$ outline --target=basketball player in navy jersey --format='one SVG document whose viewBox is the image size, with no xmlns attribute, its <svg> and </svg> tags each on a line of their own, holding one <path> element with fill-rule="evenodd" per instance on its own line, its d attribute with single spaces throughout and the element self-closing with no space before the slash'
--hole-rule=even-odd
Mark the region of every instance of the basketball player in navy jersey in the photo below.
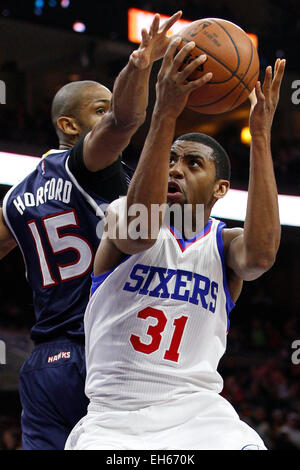
<svg viewBox="0 0 300 470">
<path fill-rule="evenodd" d="M 212 137 L 196 133 L 184 135 L 173 141 L 176 119 L 185 107 L 189 94 L 212 77 L 208 72 L 201 80 L 187 81 L 188 76 L 206 59 L 201 56 L 182 70 L 181 66 L 195 44 L 190 42 L 176 54 L 176 39 L 169 47 L 163 61 L 156 86 L 157 96 L 149 132 L 127 196 L 113 202 L 107 210 L 107 229 L 95 257 L 92 294 L 85 315 L 87 375 L 86 393 L 90 400 L 87 414 L 76 426 L 68 438 L 66 449 L 237 449 L 265 449 L 265 445 L 256 432 L 240 419 L 230 403 L 221 396 L 223 381 L 217 370 L 219 361 L 226 349 L 226 336 L 229 325 L 228 315 L 240 295 L 243 282 L 257 279 L 273 265 L 279 245 L 281 230 L 279 218 L 277 191 L 270 146 L 272 121 L 278 102 L 285 61 L 277 59 L 273 75 L 271 66 L 267 68 L 263 86 L 256 84 L 255 99 L 250 112 L 250 129 L 252 137 L 250 156 L 250 173 L 247 212 L 244 228 L 226 229 L 224 223 L 210 217 L 212 207 L 229 189 L 230 165 L 226 152 Z M 173 228 L 160 217 L 156 226 L 151 218 L 154 205 L 164 207 L 177 203 L 183 210 L 188 203 L 192 208 L 192 220 L 195 227 L 197 204 L 203 208 L 203 219 L 194 238 L 187 239 L 185 221 L 180 234 L 178 218 Z M 140 218 L 142 207 L 147 209 L 145 219 Z M 132 228 L 141 226 L 139 231 Z"/>
<path fill-rule="evenodd" d="M 22 406 L 22 422 L 23 448 L 37 450 L 63 449 L 67 437 L 75 423 L 86 413 L 87 399 L 84 393 L 85 368 L 83 315 L 88 301 L 90 289 L 90 276 L 94 255 L 99 243 L 99 235 L 97 228 L 102 212 L 99 206 L 107 204 L 127 191 L 130 172 L 121 161 L 120 154 L 144 120 L 148 99 L 148 85 L 152 63 L 163 56 L 169 43 L 167 31 L 182 15 L 179 11 L 159 27 L 160 17 L 156 14 L 148 33 L 143 29 L 141 46 L 131 54 L 128 64 L 117 77 L 112 94 L 105 86 L 89 81 L 69 83 L 57 92 L 52 105 L 52 119 L 59 138 L 59 150 L 49 151 L 30 175 L 6 194 L 0 214 L 0 257 L 5 256 L 18 244 L 23 253 L 28 281 L 32 288 L 36 322 L 31 331 L 31 337 L 35 345 L 31 355 L 22 367 L 20 378 L 20 394 Z"/>
</svg>

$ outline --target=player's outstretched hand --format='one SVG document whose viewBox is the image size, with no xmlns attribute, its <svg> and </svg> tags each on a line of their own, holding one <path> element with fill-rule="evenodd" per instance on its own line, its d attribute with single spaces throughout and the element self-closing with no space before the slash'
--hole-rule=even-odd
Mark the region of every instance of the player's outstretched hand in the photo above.
<svg viewBox="0 0 300 470">
<path fill-rule="evenodd" d="M 250 115 L 251 115 L 255 105 L 256 105 L 257 101 L 256 94 L 256 89 L 254 86 L 254 88 L 250 94 L 248 98 L 250 102 Z"/>
<path fill-rule="evenodd" d="M 255 89 L 255 93 L 252 92 L 249 97 L 251 106 L 250 109 L 250 131 L 252 136 L 257 135 L 270 135 L 272 124 L 275 112 L 278 104 L 280 93 L 280 88 L 284 73 L 286 60 L 284 59 L 276 59 L 273 73 L 272 68 L 270 65 L 266 69 L 264 81 L 263 85 L 259 82 L 256 83 Z"/>
<path fill-rule="evenodd" d="M 164 57 L 158 76 L 156 87 L 156 107 L 158 107 L 161 113 L 177 118 L 184 108 L 191 92 L 202 86 L 212 78 L 212 73 L 207 73 L 200 78 L 193 80 L 188 79 L 192 73 L 207 60 L 205 54 L 197 57 L 184 67 L 187 58 L 196 44 L 192 41 L 188 43 L 177 53 L 178 46 L 181 42 L 181 38 L 175 38 L 170 44 Z"/>
<path fill-rule="evenodd" d="M 155 61 L 161 59 L 164 55 L 171 40 L 171 38 L 167 35 L 169 30 L 173 25 L 182 15 L 182 11 L 179 11 L 164 22 L 164 24 L 160 27 L 160 14 L 155 14 L 148 33 L 144 27 L 141 32 L 142 36 L 142 40 L 139 48 L 132 53 L 130 58 L 136 67 L 141 69 L 145 69 Z"/>
</svg>

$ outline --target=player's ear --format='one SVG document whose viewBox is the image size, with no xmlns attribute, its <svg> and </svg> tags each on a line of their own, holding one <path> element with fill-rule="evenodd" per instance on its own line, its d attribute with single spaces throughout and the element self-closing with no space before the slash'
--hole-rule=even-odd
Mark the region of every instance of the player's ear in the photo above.
<svg viewBox="0 0 300 470">
<path fill-rule="evenodd" d="M 57 125 L 60 130 L 65 134 L 70 135 L 78 135 L 80 131 L 80 128 L 77 122 L 73 117 L 65 116 L 60 116 L 57 120 Z"/>
<path fill-rule="evenodd" d="M 223 198 L 227 193 L 230 187 L 230 184 L 228 180 L 220 179 L 215 182 L 213 197 L 217 199 Z"/>
</svg>

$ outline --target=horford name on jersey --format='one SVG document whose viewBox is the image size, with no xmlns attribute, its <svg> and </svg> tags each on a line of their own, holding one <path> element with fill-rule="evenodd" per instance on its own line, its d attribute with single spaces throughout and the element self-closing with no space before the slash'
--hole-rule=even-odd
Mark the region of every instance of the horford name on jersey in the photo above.
<svg viewBox="0 0 300 470">
<path fill-rule="evenodd" d="M 47 181 L 44 186 L 39 186 L 35 193 L 30 192 L 26 192 L 22 195 L 17 196 L 13 201 L 14 205 L 20 214 L 23 215 L 27 207 L 37 207 L 41 205 L 46 203 L 51 200 L 56 200 L 61 201 L 66 204 L 70 203 L 72 188 L 72 184 L 69 180 L 64 180 L 61 178 L 53 178 Z"/>
</svg>

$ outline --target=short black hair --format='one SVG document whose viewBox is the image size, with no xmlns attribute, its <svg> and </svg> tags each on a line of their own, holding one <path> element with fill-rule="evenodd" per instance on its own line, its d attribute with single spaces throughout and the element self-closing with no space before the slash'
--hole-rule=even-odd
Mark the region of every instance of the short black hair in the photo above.
<svg viewBox="0 0 300 470">
<path fill-rule="evenodd" d="M 195 132 L 193 133 L 189 133 L 179 136 L 176 141 L 181 140 L 198 142 L 208 146 L 208 147 L 212 148 L 216 171 L 216 180 L 220 179 L 224 179 L 230 181 L 231 173 L 231 166 L 229 157 L 227 153 L 221 145 L 212 137 L 206 134 Z"/>
<path fill-rule="evenodd" d="M 83 81 L 77 81 L 68 83 L 58 90 L 52 102 L 51 113 L 52 122 L 55 128 L 56 132 L 58 132 L 57 121 L 58 117 L 64 116 L 75 117 L 78 112 L 81 102 L 83 91 L 89 87 L 95 86 L 99 84 L 93 81 L 87 80 Z"/>
</svg>

